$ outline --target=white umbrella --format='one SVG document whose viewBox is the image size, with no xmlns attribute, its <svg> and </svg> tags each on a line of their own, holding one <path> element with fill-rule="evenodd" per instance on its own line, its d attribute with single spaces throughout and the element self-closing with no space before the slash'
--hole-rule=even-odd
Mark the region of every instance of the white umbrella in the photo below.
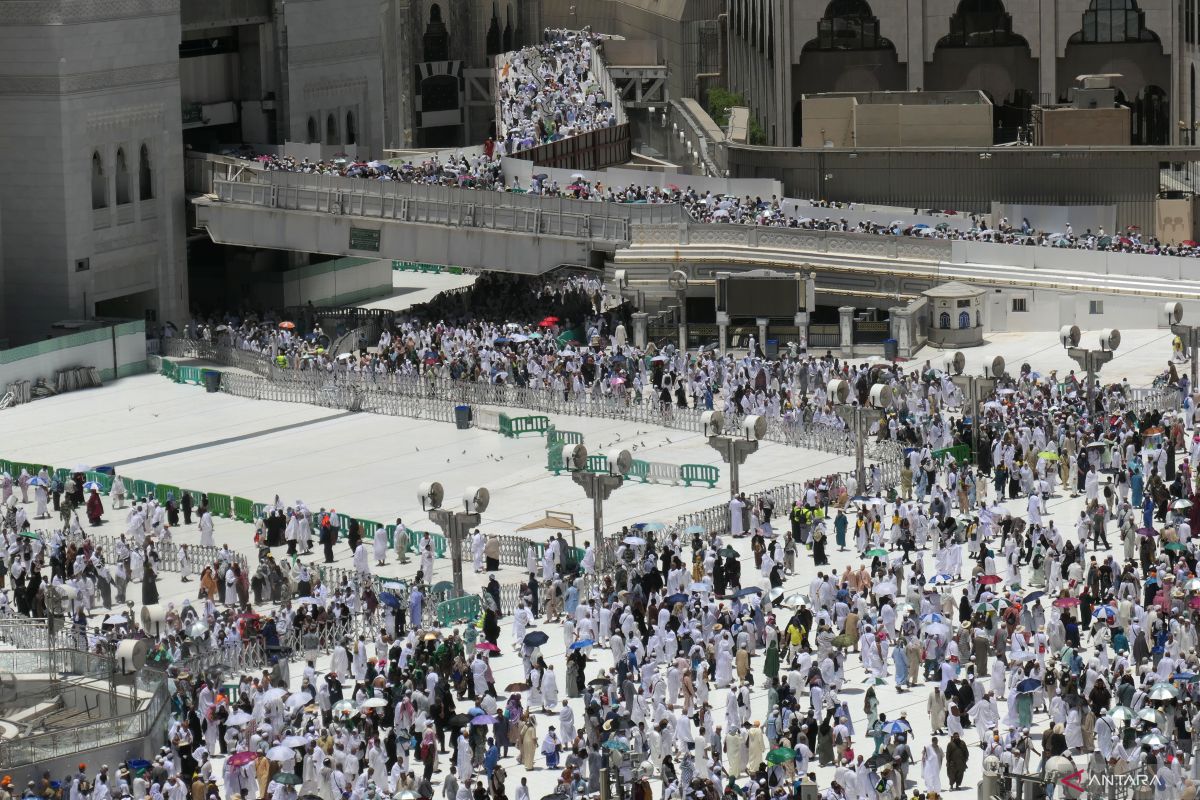
<svg viewBox="0 0 1200 800">
<path fill-rule="evenodd" d="M 122 614 L 115 614 L 105 619 L 103 624 L 109 624 L 116 625 L 128 623 L 128 618 Z"/>
<path fill-rule="evenodd" d="M 633 546 L 641 546 L 646 544 L 646 540 L 640 537 L 632 536 L 628 536 L 623 539 L 623 543 Z"/>
<path fill-rule="evenodd" d="M 240 710 L 239 710 L 232 713 L 227 720 L 227 725 L 238 726 L 246 724 L 253 721 L 254 717 L 250 714 Z"/>
<path fill-rule="evenodd" d="M 276 761 L 283 761 L 294 758 L 295 754 L 294 750 L 286 746 L 278 745 L 267 750 L 266 755 L 269 760 Z"/>
<path fill-rule="evenodd" d="M 949 632 L 949 628 L 945 623 L 936 622 L 926 625 L 924 629 L 927 634 L 932 635 L 944 635 Z"/>
<path fill-rule="evenodd" d="M 81 463 L 77 463 L 72 471 L 75 473 L 84 473 L 89 471 L 89 467 Z"/>
<path fill-rule="evenodd" d="M 383 708 L 387 706 L 387 701 L 382 698 L 373 697 L 365 700 L 360 704 L 360 709 Z"/>
<path fill-rule="evenodd" d="M 282 699 L 287 695 L 287 691 L 280 687 L 274 687 L 263 693 L 262 698 L 264 703 L 276 702 Z"/>
<path fill-rule="evenodd" d="M 293 735 L 282 739 L 281 746 L 294 749 L 308 746 L 308 741 L 305 737 Z"/>
<path fill-rule="evenodd" d="M 300 692 L 290 696 L 284 705 L 289 709 L 294 711 L 307 705 L 312 701 L 312 696 L 306 692 Z"/>
</svg>

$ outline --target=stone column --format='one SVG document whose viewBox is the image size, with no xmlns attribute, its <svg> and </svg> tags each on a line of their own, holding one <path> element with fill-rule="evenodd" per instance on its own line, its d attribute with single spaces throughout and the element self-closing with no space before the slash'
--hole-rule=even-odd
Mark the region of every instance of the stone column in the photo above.
<svg viewBox="0 0 1200 800">
<path fill-rule="evenodd" d="M 767 353 L 767 331 L 769 319 L 765 318 L 756 318 L 756 323 L 758 327 L 759 339 L 759 345 L 762 351 L 762 354 L 765 359 Z"/>
<path fill-rule="evenodd" d="M 724 312 L 717 312 L 717 318 L 719 341 L 718 352 L 724 354 L 728 344 L 728 328 L 730 320 L 728 314 Z"/>
<path fill-rule="evenodd" d="M 807 336 L 807 327 L 809 323 L 809 316 L 808 312 L 802 311 L 794 314 L 794 324 L 798 329 L 797 342 L 798 348 L 802 351 L 806 351 L 808 347 Z"/>
<path fill-rule="evenodd" d="M 640 349 L 646 348 L 648 337 L 648 314 L 644 312 L 633 312 L 631 316 L 633 328 L 633 337 L 635 346 Z"/>
<path fill-rule="evenodd" d="M 840 330 L 841 348 L 843 356 L 853 356 L 853 320 L 856 309 L 854 307 L 844 306 L 839 308 L 839 320 Z"/>
<path fill-rule="evenodd" d="M 909 307 L 891 309 L 891 336 L 897 340 L 898 356 L 907 357 L 911 356 L 912 342 L 911 336 L 913 311 Z"/>
<path fill-rule="evenodd" d="M 816 275 L 815 271 L 810 271 L 805 278 L 805 310 L 810 314 L 814 312 L 816 307 Z"/>
</svg>

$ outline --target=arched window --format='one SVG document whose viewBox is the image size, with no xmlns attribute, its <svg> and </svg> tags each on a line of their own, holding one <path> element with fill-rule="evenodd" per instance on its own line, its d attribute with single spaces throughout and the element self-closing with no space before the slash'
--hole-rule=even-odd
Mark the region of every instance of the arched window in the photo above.
<svg viewBox="0 0 1200 800">
<path fill-rule="evenodd" d="M 339 143 L 338 142 L 337 120 L 332 113 L 327 115 L 326 128 L 326 144 L 331 145 Z"/>
<path fill-rule="evenodd" d="M 314 116 L 309 116 L 307 124 L 307 142 L 311 144 L 319 142 L 317 122 Z"/>
<path fill-rule="evenodd" d="M 429 18 L 423 39 L 423 52 L 425 61 L 443 61 L 448 60 L 448 31 L 443 21 L 440 6 L 436 2 L 430 6 Z"/>
<path fill-rule="evenodd" d="M 147 146 L 143 144 L 140 149 L 139 162 L 139 198 L 144 201 L 153 199 L 154 195 L 153 188 L 152 174 L 149 155 Z"/>
<path fill-rule="evenodd" d="M 1156 42 L 1160 39 L 1155 33 L 1145 28 L 1144 12 L 1139 9 L 1135 0 L 1092 0 L 1088 9 L 1083 13 L 1081 30 L 1071 36 L 1068 43 L 1115 43 L 1140 41 L 1147 42 Z"/>
<path fill-rule="evenodd" d="M 991 47 L 1028 45 L 1024 38 L 1012 32 L 1012 22 L 1011 15 L 1007 13 L 1002 0 L 960 0 L 956 13 L 950 18 L 950 32 L 938 42 L 938 47 L 967 47 L 978 46 Z"/>
<path fill-rule="evenodd" d="M 92 188 L 92 205 L 93 209 L 99 209 L 107 207 L 107 185 L 105 179 L 102 159 L 98 151 L 94 151 L 92 159 L 92 174 L 91 178 Z"/>
<path fill-rule="evenodd" d="M 891 47 L 891 42 L 879 35 L 879 23 L 866 0 L 832 0 L 826 8 L 824 16 L 818 23 L 818 37 L 807 44 L 805 49 L 830 50 L 867 50 Z"/>
<path fill-rule="evenodd" d="M 959 329 L 969 329 L 971 326 L 971 316 L 969 311 L 963 311 L 959 313 Z"/>
<path fill-rule="evenodd" d="M 486 51 L 487 55 L 495 55 L 502 52 L 501 32 L 498 15 L 495 3 L 493 3 L 492 14 L 490 24 L 486 34 Z"/>
<path fill-rule="evenodd" d="M 939 316 L 939 329 L 950 329 L 951 316 L 950 316 L 949 312 L 941 312 Z"/>
<path fill-rule="evenodd" d="M 503 48 L 505 52 L 509 52 L 514 49 L 513 44 L 514 35 L 513 22 L 513 11 L 512 4 L 508 3 L 506 11 L 506 24 L 503 33 Z"/>
<path fill-rule="evenodd" d="M 123 205 L 127 204 L 131 201 L 130 194 L 130 177 L 125 155 L 123 148 L 118 148 L 116 155 L 115 165 L 116 205 Z"/>
<path fill-rule="evenodd" d="M 347 144 L 356 144 L 357 140 L 357 134 L 356 123 L 353 111 L 348 111 L 346 114 L 346 136 L 345 140 Z"/>
</svg>

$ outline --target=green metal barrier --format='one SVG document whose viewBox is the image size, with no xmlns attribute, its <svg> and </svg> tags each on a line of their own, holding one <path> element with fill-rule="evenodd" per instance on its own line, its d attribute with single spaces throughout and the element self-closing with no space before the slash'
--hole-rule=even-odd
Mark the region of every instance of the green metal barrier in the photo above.
<svg viewBox="0 0 1200 800">
<path fill-rule="evenodd" d="M 431 533 L 431 538 L 434 548 L 434 554 L 436 558 L 444 558 L 447 554 L 449 544 L 447 539 L 443 534 Z"/>
<path fill-rule="evenodd" d="M 264 503 L 253 503 L 252 508 L 252 514 L 254 521 L 263 518 L 268 513 L 268 509 L 273 508 L 273 506 L 269 506 Z"/>
<path fill-rule="evenodd" d="M 704 483 L 710 488 L 714 488 L 720 477 L 719 468 L 709 465 L 685 464 L 681 468 L 680 478 L 684 481 L 685 485 L 690 487 L 694 483 Z"/>
<path fill-rule="evenodd" d="M 198 385 L 203 383 L 202 371 L 200 367 L 184 366 L 181 365 L 177 367 L 175 374 L 175 381 L 182 383 L 192 383 Z"/>
<path fill-rule="evenodd" d="M 561 448 L 549 448 L 547 451 L 547 470 L 553 472 L 556 476 L 567 470 L 562 454 Z"/>
<path fill-rule="evenodd" d="M 608 472 L 608 464 L 607 457 L 601 453 L 597 455 L 588 455 L 586 470 L 589 472 L 604 474 Z"/>
<path fill-rule="evenodd" d="M 172 380 L 177 380 L 177 367 L 176 363 L 167 359 L 161 359 L 160 374 Z"/>
<path fill-rule="evenodd" d="M 516 438 L 525 433 L 545 434 L 549 429 L 550 425 L 548 417 L 541 416 L 510 417 L 505 414 L 500 414 L 500 434 L 510 438 Z"/>
<path fill-rule="evenodd" d="M 228 495 L 222 494 L 208 493 L 209 504 L 209 508 L 214 517 L 230 518 L 232 511 L 232 498 Z"/>
<path fill-rule="evenodd" d="M 481 610 L 480 597 L 473 595 L 450 599 L 438 604 L 436 611 L 439 623 L 443 627 L 449 627 L 460 622 L 472 622 L 479 617 Z"/>
<path fill-rule="evenodd" d="M 547 431 L 547 437 L 546 444 L 548 449 L 561 449 L 562 446 L 581 444 L 585 441 L 582 433 L 574 431 L 558 430 L 552 425 Z"/>
<path fill-rule="evenodd" d="M 181 501 L 182 495 L 181 489 L 177 486 L 166 484 L 157 484 L 155 487 L 155 497 L 164 505 L 167 501 L 167 496 L 169 493 L 173 495 L 174 500 L 177 504 Z"/>
<path fill-rule="evenodd" d="M 106 494 L 110 492 L 113 480 L 111 476 L 105 473 L 90 471 L 84 474 L 86 480 L 98 483 L 101 487 L 101 491 Z M 64 470 L 58 470 L 51 474 L 56 478 L 59 472 L 67 472 Z M 61 479 L 65 481 L 66 475 Z"/>
<path fill-rule="evenodd" d="M 947 456 L 953 457 L 956 462 L 961 464 L 969 461 L 971 455 L 970 446 L 964 444 L 932 451 L 932 457 L 940 463 L 944 461 Z"/>
<path fill-rule="evenodd" d="M 127 481 L 126 486 L 131 490 L 133 498 L 147 498 L 155 496 L 156 485 L 148 481 L 137 479 L 138 480 Z"/>
<path fill-rule="evenodd" d="M 649 463 L 643 460 L 634 459 L 629 472 L 627 473 L 627 477 L 644 483 L 648 482 L 649 470 Z"/>
<path fill-rule="evenodd" d="M 236 520 L 247 523 L 254 523 L 256 518 L 253 512 L 253 502 L 247 498 L 234 496 L 232 499 L 233 503 L 233 515 Z"/>
<path fill-rule="evenodd" d="M 359 522 L 361 533 L 364 539 L 373 542 L 375 537 L 383 526 L 380 522 L 360 519 Z"/>
</svg>

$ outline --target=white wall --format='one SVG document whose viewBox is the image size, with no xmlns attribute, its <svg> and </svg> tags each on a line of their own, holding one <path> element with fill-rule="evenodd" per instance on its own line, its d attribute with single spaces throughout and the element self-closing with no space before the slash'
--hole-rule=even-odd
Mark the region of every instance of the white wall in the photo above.
<svg viewBox="0 0 1200 800">
<path fill-rule="evenodd" d="M 146 368 L 145 326 L 142 321 L 120 324 L 114 328 L 102 328 L 38 342 L 0 352 L 0 395 L 6 390 L 9 383 L 24 380 L 35 381 L 41 377 L 52 383 L 55 373 L 60 370 L 78 367 L 96 367 L 104 380 L 110 380 L 115 377 L 144 372 Z M 115 361 L 114 356 L 114 330 L 115 334 Z"/>
</svg>

